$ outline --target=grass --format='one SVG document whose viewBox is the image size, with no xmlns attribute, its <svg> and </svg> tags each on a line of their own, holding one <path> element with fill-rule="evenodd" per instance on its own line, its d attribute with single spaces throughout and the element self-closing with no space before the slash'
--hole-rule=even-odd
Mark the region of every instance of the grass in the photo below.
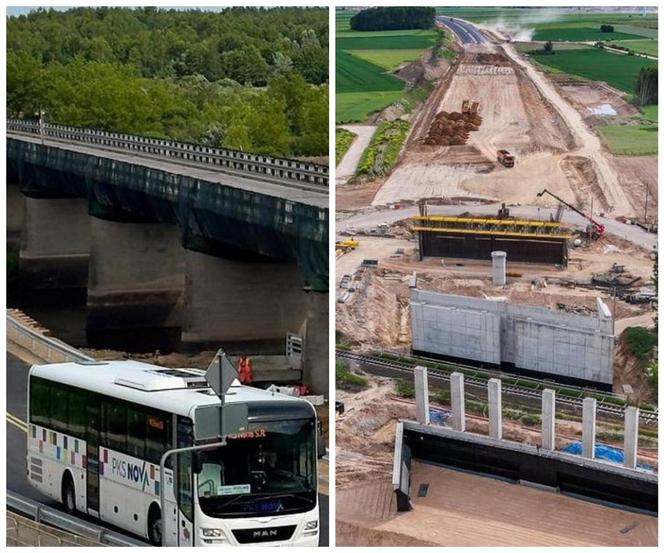
<svg viewBox="0 0 664 553">
<path fill-rule="evenodd" d="M 611 45 L 621 46 L 632 50 L 636 52 L 657 57 L 658 55 L 658 41 L 654 39 L 641 39 L 639 40 L 622 40 L 613 42 Z"/>
<path fill-rule="evenodd" d="M 641 106 L 640 108 L 643 115 L 643 119 L 657 123 L 658 121 L 658 105 L 650 105 L 646 106 Z"/>
<path fill-rule="evenodd" d="M 636 35 L 617 32 L 607 33 L 601 32 L 598 26 L 594 28 L 590 27 L 557 27 L 541 29 L 536 30 L 533 36 L 533 40 L 538 41 L 566 41 L 570 42 L 579 41 L 599 41 L 631 39 L 635 39 L 640 38 Z"/>
<path fill-rule="evenodd" d="M 348 391 L 355 392 L 363 390 L 369 386 L 367 378 L 353 373 L 348 370 L 343 362 L 337 362 L 336 367 L 336 384 L 337 388 Z"/>
<path fill-rule="evenodd" d="M 412 381 L 399 379 L 395 383 L 395 391 L 396 395 L 406 398 L 415 398 L 415 390 L 414 385 Z"/>
<path fill-rule="evenodd" d="M 407 94 L 405 82 L 389 73 L 405 62 L 411 62 L 419 59 L 425 49 L 435 46 L 440 39 L 440 33 L 435 30 L 424 30 L 418 29 L 369 32 L 351 31 L 349 27 L 350 18 L 357 12 L 345 10 L 336 10 L 337 33 L 336 38 L 336 123 L 359 122 L 365 121 L 371 114 L 382 110 Z"/>
<path fill-rule="evenodd" d="M 611 53 L 598 48 L 588 49 L 568 50 L 558 51 L 553 55 L 547 55 L 532 53 L 531 58 L 540 64 L 568 74 L 576 75 L 591 80 L 604 81 L 611 86 L 632 95 L 634 91 L 634 87 L 639 71 L 643 67 L 656 67 L 657 61 L 637 57 Z"/>
<path fill-rule="evenodd" d="M 420 58 L 422 54 L 422 50 L 418 49 L 366 49 L 362 50 L 350 50 L 346 53 L 369 62 L 381 68 L 386 71 L 391 71 L 395 69 L 405 62 L 415 61 Z"/>
<path fill-rule="evenodd" d="M 356 136 L 355 134 L 345 129 L 340 128 L 336 128 L 335 155 L 335 164 L 338 165 L 341 160 L 350 147 Z"/>
<path fill-rule="evenodd" d="M 657 344 L 657 334 L 642 327 L 627 327 L 623 333 L 626 345 L 631 354 L 641 361 L 646 361 L 650 359 Z"/>
<path fill-rule="evenodd" d="M 387 121 L 380 123 L 375 132 L 368 147 L 364 150 L 357 169 L 357 175 L 365 175 L 371 178 L 389 173 L 396 162 L 397 157 L 408 131 L 409 125 L 406 121 L 400 120 L 394 121 Z"/>
<path fill-rule="evenodd" d="M 620 155 L 629 155 L 633 156 L 648 155 L 655 155 L 658 151 L 658 129 L 657 125 L 627 125 L 603 126 L 597 127 L 606 145 L 613 154 Z"/>
</svg>

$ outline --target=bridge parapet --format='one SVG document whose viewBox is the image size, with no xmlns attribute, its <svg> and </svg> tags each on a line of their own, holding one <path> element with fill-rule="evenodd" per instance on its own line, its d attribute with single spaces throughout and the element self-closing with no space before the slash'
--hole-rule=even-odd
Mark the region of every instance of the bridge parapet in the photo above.
<svg viewBox="0 0 664 553">
<path fill-rule="evenodd" d="M 229 170 L 246 173 L 252 176 L 260 175 L 265 177 L 321 186 L 321 191 L 326 193 L 329 185 L 329 170 L 326 166 L 294 160 L 247 153 L 239 150 L 221 149 L 200 145 L 112 132 L 43 123 L 33 120 L 7 119 L 7 132 L 11 132 L 35 135 L 51 139 L 87 143 L 109 148 L 126 150 L 181 160 L 190 163 L 200 164 L 221 170 Z"/>
</svg>

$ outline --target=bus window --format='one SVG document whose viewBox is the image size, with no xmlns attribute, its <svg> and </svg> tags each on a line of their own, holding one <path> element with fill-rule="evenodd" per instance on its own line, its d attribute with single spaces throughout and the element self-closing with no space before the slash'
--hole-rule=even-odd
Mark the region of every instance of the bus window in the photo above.
<svg viewBox="0 0 664 553">
<path fill-rule="evenodd" d="M 135 405 L 129 405 L 127 409 L 127 428 L 128 432 L 127 439 L 127 453 L 132 456 L 142 458 L 145 453 L 146 416 L 140 407 Z"/>
<path fill-rule="evenodd" d="M 69 433 L 74 436 L 79 438 L 83 438 L 85 434 L 85 430 L 87 422 L 86 411 L 86 407 L 88 403 L 90 395 L 87 391 L 76 388 L 70 388 L 68 396 L 69 426 Z"/>
<path fill-rule="evenodd" d="M 62 386 L 55 385 L 51 387 L 51 427 L 56 431 L 68 434 L 68 394 L 66 389 Z"/>
<path fill-rule="evenodd" d="M 33 377 L 30 383 L 30 423 L 48 427 L 50 424 L 50 396 L 48 383 L 42 379 Z"/>
<path fill-rule="evenodd" d="M 120 402 L 107 401 L 104 405 L 104 414 L 105 446 L 113 450 L 120 452 L 126 452 L 126 447 L 127 433 L 126 414 L 127 410 L 125 404 Z"/>
<path fill-rule="evenodd" d="M 155 464 L 159 464 L 162 455 L 166 450 L 170 448 L 171 440 L 170 426 L 168 416 L 159 412 L 148 411 L 147 415 L 145 451 L 146 457 L 148 461 Z"/>
</svg>

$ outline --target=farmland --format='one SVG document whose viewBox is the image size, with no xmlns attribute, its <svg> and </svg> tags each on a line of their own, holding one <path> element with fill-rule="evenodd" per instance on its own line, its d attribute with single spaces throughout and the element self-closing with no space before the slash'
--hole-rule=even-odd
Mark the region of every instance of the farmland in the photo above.
<svg viewBox="0 0 664 553">
<path fill-rule="evenodd" d="M 625 40 L 613 42 L 612 45 L 620 46 L 628 48 L 636 52 L 658 57 L 658 41 L 655 39 L 641 39 L 639 40 Z"/>
<path fill-rule="evenodd" d="M 643 67 L 655 67 L 658 62 L 638 57 L 610 53 L 597 48 L 590 49 L 568 50 L 557 51 L 555 55 L 546 55 L 534 53 L 530 54 L 532 59 L 545 66 L 558 71 L 592 80 L 604 81 L 611 86 L 631 95 L 634 93 L 634 86 L 639 70 Z"/>
<path fill-rule="evenodd" d="M 348 22 L 353 12 L 337 11 L 336 62 L 336 117 L 337 123 L 364 121 L 371 113 L 381 110 L 399 99 L 405 91 L 405 83 L 389 73 L 405 62 L 414 61 L 421 57 L 424 50 L 434 46 L 438 39 L 438 32 L 431 30 L 412 30 L 365 32 L 350 31 Z"/>
<path fill-rule="evenodd" d="M 548 10 L 544 11 L 537 8 L 455 8 L 438 8 L 437 13 L 461 18 L 480 23 L 490 24 L 499 20 L 508 26 L 516 26 L 534 31 L 532 40 L 543 41 L 587 41 L 632 39 L 657 37 L 657 15 L 651 14 L 645 16 L 635 13 L 595 13 L 568 9 Z M 610 24 L 614 26 L 614 33 L 602 33 L 599 29 L 602 24 Z"/>
<path fill-rule="evenodd" d="M 600 133 L 605 143 L 611 152 L 617 155 L 646 155 L 657 154 L 657 138 L 658 130 L 657 125 L 619 125 L 599 127 Z"/>
</svg>

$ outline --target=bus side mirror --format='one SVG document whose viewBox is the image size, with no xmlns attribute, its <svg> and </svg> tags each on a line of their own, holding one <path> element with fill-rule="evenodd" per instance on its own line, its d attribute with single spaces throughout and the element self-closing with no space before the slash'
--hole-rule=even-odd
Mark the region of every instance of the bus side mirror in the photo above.
<svg viewBox="0 0 664 553">
<path fill-rule="evenodd" d="M 199 474 L 201 473 L 203 469 L 203 465 L 201 457 L 199 453 L 199 452 L 194 451 L 192 457 L 192 469 L 194 474 Z"/>
</svg>

